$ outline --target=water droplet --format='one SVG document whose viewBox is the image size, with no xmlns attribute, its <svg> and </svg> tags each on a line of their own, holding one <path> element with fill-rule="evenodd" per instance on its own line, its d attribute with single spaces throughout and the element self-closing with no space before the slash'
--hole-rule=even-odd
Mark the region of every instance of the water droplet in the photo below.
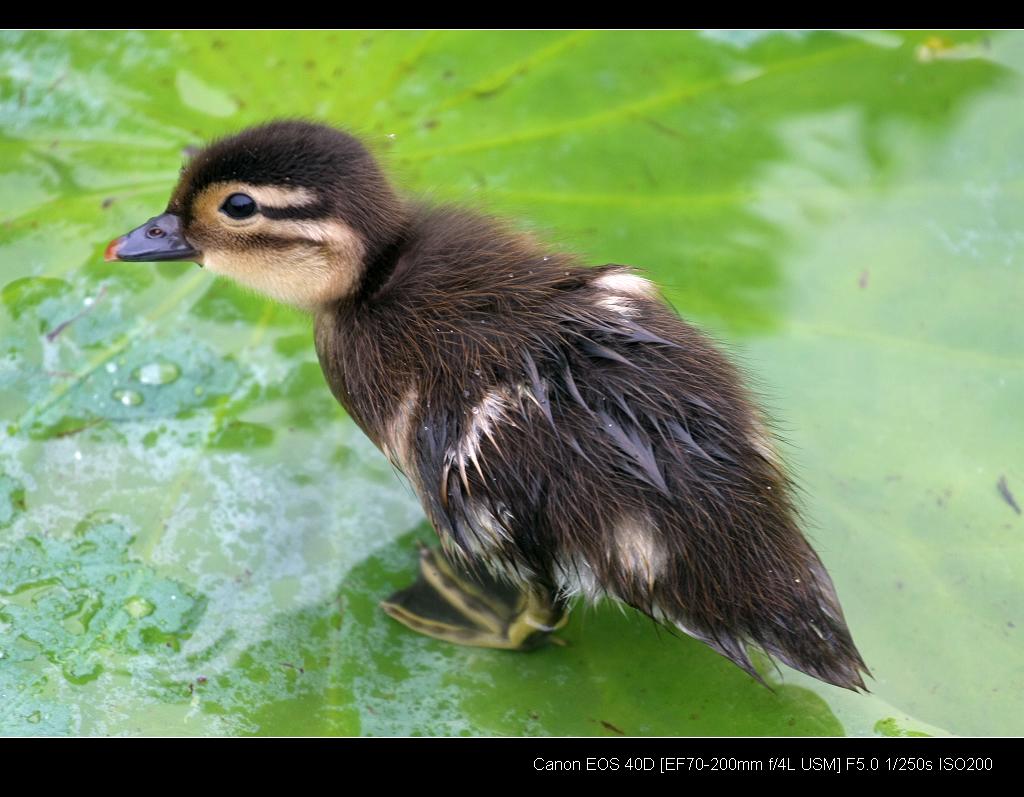
<svg viewBox="0 0 1024 797">
<path fill-rule="evenodd" d="M 140 405 L 143 401 L 143 396 L 134 390 L 118 389 L 112 392 L 112 398 L 125 406 L 135 406 Z"/>
<path fill-rule="evenodd" d="M 0 659 L 2 659 L 6 657 L 6 652 L 2 649 L 0 649 Z"/>
<path fill-rule="evenodd" d="M 83 300 L 83 304 L 85 307 L 89 307 L 94 303 L 95 299 L 92 297 L 85 297 Z"/>
<path fill-rule="evenodd" d="M 129 599 L 124 605 L 127 612 L 135 619 L 140 619 L 149 615 L 155 611 L 155 607 L 153 603 L 141 597 L 136 596 Z"/>
<path fill-rule="evenodd" d="M 115 373 L 118 369 L 118 365 L 112 362 L 108 362 L 105 366 L 105 370 L 109 373 Z"/>
<path fill-rule="evenodd" d="M 77 461 L 81 461 L 83 456 L 81 451 L 76 450 L 74 453 L 74 459 Z"/>
<path fill-rule="evenodd" d="M 178 378 L 180 374 L 180 370 L 178 366 L 173 363 L 167 362 L 155 362 L 144 365 L 133 372 L 133 377 L 143 384 L 150 385 L 163 385 L 172 382 Z"/>
<path fill-rule="evenodd" d="M 479 369 L 474 369 L 474 375 L 476 376 L 480 376 L 481 374 L 481 370 Z"/>
<path fill-rule="evenodd" d="M 473 407 L 471 411 L 473 415 L 477 415 L 479 412 L 479 407 Z"/>
<path fill-rule="evenodd" d="M 550 258 L 549 256 L 545 256 L 542 258 L 542 262 L 547 262 L 551 259 Z"/>
</svg>

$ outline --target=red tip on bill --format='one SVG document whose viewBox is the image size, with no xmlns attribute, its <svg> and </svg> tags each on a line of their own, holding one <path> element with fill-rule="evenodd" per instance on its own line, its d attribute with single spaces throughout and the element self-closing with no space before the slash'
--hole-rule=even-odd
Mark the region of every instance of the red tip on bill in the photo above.
<svg viewBox="0 0 1024 797">
<path fill-rule="evenodd" d="M 124 238 L 124 235 L 111 241 L 107 246 L 104 252 L 104 257 L 105 261 L 109 262 L 118 260 L 118 249 Z"/>
</svg>

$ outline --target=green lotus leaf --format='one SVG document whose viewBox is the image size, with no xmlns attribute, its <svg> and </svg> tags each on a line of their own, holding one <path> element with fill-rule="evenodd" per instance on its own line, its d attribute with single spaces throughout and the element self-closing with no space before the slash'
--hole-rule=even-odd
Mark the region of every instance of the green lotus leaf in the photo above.
<svg viewBox="0 0 1024 797">
<path fill-rule="evenodd" d="M 0 593 L 0 734 L 816 735 L 1021 734 L 1024 711 L 1024 516 L 1024 330 L 1020 309 L 1024 288 L 1024 36 L 1020 33 L 850 32 L 7 32 L 0 41 Z M 608 605 L 576 609 L 559 645 L 524 655 L 456 647 L 411 634 L 379 611 L 378 601 L 414 578 L 417 542 L 433 539 L 412 492 L 333 401 L 318 369 L 309 320 L 186 264 L 105 263 L 105 243 L 163 209 L 189 147 L 256 122 L 287 115 L 325 120 L 362 134 L 408 193 L 483 208 L 598 263 L 627 263 L 645 269 L 679 311 L 718 338 L 745 368 L 770 411 L 799 484 L 808 531 L 833 576 L 853 634 L 874 676 L 870 695 L 855 695 L 765 663 L 770 691 L 699 643 Z"/>
</svg>

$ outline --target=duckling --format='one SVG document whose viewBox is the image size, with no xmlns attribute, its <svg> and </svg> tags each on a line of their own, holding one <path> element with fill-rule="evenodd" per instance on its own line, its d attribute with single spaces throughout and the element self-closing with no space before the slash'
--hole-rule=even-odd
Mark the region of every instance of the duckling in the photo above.
<svg viewBox="0 0 1024 797">
<path fill-rule="evenodd" d="M 416 631 L 450 642 L 516 650 L 538 647 L 562 626 L 573 598 L 615 599 L 708 645 L 760 681 L 746 648 L 749 644 L 822 681 L 858 691 L 867 668 L 852 639 L 828 572 L 801 532 L 790 480 L 738 371 L 703 334 L 675 314 L 648 279 L 625 265 L 587 266 L 488 216 L 455 207 L 418 204 L 398 196 L 370 151 L 354 136 L 327 125 L 281 119 L 212 142 L 185 165 L 165 212 L 108 244 L 106 259 L 129 261 L 187 260 L 314 315 L 315 348 L 331 391 L 359 426 L 411 483 L 440 539 L 441 551 L 421 550 L 418 581 L 381 604 L 391 616 Z"/>
</svg>

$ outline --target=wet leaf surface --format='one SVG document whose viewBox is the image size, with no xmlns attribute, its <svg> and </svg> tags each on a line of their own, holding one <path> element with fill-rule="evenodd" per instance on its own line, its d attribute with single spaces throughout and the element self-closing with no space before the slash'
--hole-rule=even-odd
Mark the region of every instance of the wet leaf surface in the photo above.
<svg viewBox="0 0 1024 797">
<path fill-rule="evenodd" d="M 1005 497 L 1024 495 L 1024 350 L 1022 37 L 1020 33 L 180 32 L 0 33 L 0 544 L 0 734 L 334 734 L 809 735 L 1020 734 L 1023 709 L 1024 520 Z M 782 668 L 768 692 L 706 647 L 610 606 L 578 610 L 562 635 L 568 644 L 525 655 L 453 647 L 411 634 L 382 614 L 376 603 L 415 575 L 416 542 L 433 536 L 409 490 L 333 401 L 315 362 L 309 320 L 183 264 L 104 263 L 106 242 L 162 210 L 189 146 L 280 114 L 321 118 L 362 133 L 408 191 L 493 210 L 597 263 L 630 263 L 647 269 L 676 307 L 730 347 L 766 398 L 803 491 L 809 531 L 834 578 L 855 637 L 875 676 L 870 697 L 850 694 Z"/>
</svg>

